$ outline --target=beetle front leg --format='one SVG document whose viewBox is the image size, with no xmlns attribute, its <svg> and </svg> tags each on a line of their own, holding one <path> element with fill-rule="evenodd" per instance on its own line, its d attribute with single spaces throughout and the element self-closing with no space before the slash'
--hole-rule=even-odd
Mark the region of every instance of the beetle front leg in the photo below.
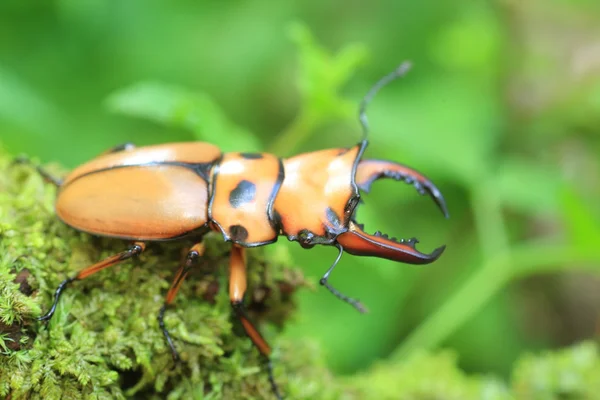
<svg viewBox="0 0 600 400">
<path fill-rule="evenodd" d="M 74 277 L 68 278 L 61 282 L 55 292 L 54 301 L 49 311 L 44 315 L 38 318 L 39 321 L 48 321 L 53 315 L 56 309 L 60 297 L 62 293 L 69 284 L 74 281 L 83 279 L 99 271 L 117 264 L 142 253 L 145 249 L 146 245 L 142 242 L 135 242 L 130 248 L 125 251 L 109 257 L 97 263 L 83 269 L 76 275 Z"/>
<path fill-rule="evenodd" d="M 165 301 L 159 312 L 157 319 L 160 327 L 171 350 L 174 362 L 178 362 L 180 359 L 179 355 L 175 347 L 171 336 L 164 323 L 164 314 L 167 306 L 169 306 L 174 300 L 178 292 L 183 281 L 187 276 L 192 267 L 196 265 L 200 257 L 204 254 L 205 248 L 204 244 L 198 243 L 191 248 L 187 255 L 185 263 L 181 265 L 176 275 L 166 296 Z"/>
<path fill-rule="evenodd" d="M 353 298 L 347 296 L 343 294 L 327 282 L 333 270 L 340 260 L 343 252 L 343 247 L 339 244 L 335 244 L 339 251 L 339 253 L 336 259 L 330 268 L 326 272 L 323 276 L 319 281 L 321 285 L 326 287 L 331 293 L 339 299 L 351 305 L 361 313 L 367 313 L 368 311 L 364 305 L 359 301 Z"/>
<path fill-rule="evenodd" d="M 243 300 L 247 287 L 246 262 L 245 249 L 238 246 L 234 245 L 231 252 L 229 275 L 229 294 L 232 306 L 246 333 L 258 350 L 265 358 L 267 365 L 269 377 L 273 392 L 278 399 L 282 399 L 273 376 L 272 364 L 270 359 L 271 349 L 269 345 L 249 318 L 244 307 Z"/>
</svg>

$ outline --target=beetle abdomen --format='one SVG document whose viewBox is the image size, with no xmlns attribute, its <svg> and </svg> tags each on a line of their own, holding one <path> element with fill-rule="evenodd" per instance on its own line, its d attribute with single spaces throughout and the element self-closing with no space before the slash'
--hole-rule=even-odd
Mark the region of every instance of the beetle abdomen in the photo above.
<svg viewBox="0 0 600 400">
<path fill-rule="evenodd" d="M 70 180 L 61 187 L 56 204 L 56 212 L 65 223 L 79 230 L 98 235 L 138 240 L 165 240 L 183 236 L 202 227 L 207 221 L 208 183 L 195 171 L 189 167 L 173 165 L 151 165 L 119 167 L 91 172 Z"/>
</svg>

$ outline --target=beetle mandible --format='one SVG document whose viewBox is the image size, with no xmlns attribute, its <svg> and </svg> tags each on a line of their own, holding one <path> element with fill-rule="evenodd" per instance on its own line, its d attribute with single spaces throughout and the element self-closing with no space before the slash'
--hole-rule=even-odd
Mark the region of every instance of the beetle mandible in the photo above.
<svg viewBox="0 0 600 400">
<path fill-rule="evenodd" d="M 319 282 L 337 297 L 364 312 L 360 302 L 339 292 L 328 281 L 343 252 L 361 256 L 372 256 L 412 264 L 426 264 L 435 261 L 445 249 L 443 245 L 427 255 L 415 249 L 416 239 L 397 240 L 379 232 L 368 235 L 354 217 L 361 191 L 368 192 L 373 182 L 381 178 L 388 178 L 413 184 L 420 194 L 429 194 L 447 218 L 448 211 L 442 194 L 430 180 L 415 170 L 395 162 L 361 158 L 367 146 L 368 125 L 365 108 L 382 86 L 406 73 L 411 64 L 405 62 L 374 85 L 364 98 L 360 106 L 359 117 L 363 130 L 363 139 L 353 147 L 321 150 L 283 159 L 268 153 L 222 153 L 215 145 L 198 142 L 176 143 L 139 147 L 129 144 L 121 145 L 78 167 L 63 179 L 54 178 L 41 168 L 36 168 L 44 178 L 57 186 L 56 213 L 63 222 L 75 229 L 95 235 L 117 238 L 133 242 L 126 250 L 85 268 L 62 282 L 56 290 L 51 309 L 38 320 L 48 321 L 54 313 L 61 294 L 69 284 L 142 253 L 147 242 L 195 238 L 196 242 L 177 272 L 158 315 L 158 322 L 176 361 L 178 354 L 163 318 L 166 307 L 172 304 L 182 282 L 203 254 L 202 236 L 211 230 L 222 233 L 224 240 L 232 243 L 229 266 L 229 294 L 232 306 L 246 333 L 267 362 L 270 382 L 275 396 L 281 398 L 273 377 L 270 359 L 271 348 L 247 315 L 243 302 L 246 286 L 245 249 L 274 243 L 280 234 L 308 249 L 317 244 L 335 246 L 340 253 Z"/>
</svg>

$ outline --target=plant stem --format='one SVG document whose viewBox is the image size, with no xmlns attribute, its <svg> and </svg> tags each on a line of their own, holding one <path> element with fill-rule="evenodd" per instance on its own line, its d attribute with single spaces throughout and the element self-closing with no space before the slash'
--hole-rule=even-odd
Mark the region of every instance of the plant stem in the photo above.
<svg viewBox="0 0 600 400">
<path fill-rule="evenodd" d="M 289 155 L 299 147 L 304 141 L 308 140 L 315 127 L 315 120 L 309 112 L 302 111 L 284 131 L 277 136 L 273 143 L 269 146 L 268 151 L 279 156 Z"/>
<path fill-rule="evenodd" d="M 460 288 L 419 326 L 408 337 L 395 351 L 391 357 L 401 359 L 420 348 L 431 349 L 437 346 L 452 334 L 477 312 L 513 278 L 522 278 L 537 273 L 566 270 L 565 264 L 591 264 L 578 267 L 579 270 L 587 270 L 600 273 L 600 249 L 591 247 L 570 246 L 556 247 L 548 244 L 530 243 L 513 249 L 509 258 L 505 253 L 498 254 L 490 259 Z M 569 270 L 575 270 L 572 266 Z"/>
</svg>

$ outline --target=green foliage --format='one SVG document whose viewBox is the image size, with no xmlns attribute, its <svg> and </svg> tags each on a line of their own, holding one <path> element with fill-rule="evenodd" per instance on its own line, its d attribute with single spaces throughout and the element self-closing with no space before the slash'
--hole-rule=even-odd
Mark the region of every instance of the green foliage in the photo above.
<svg viewBox="0 0 600 400">
<path fill-rule="evenodd" d="M 153 82 L 142 82 L 114 93 L 108 100 L 108 108 L 115 112 L 130 116 L 145 118 L 172 127 L 180 127 L 192 131 L 197 140 L 210 141 L 227 151 L 243 148 L 249 151 L 256 151 L 261 148 L 254 135 L 230 122 L 229 120 L 209 96 L 203 93 L 195 93 L 180 87 Z"/>
<path fill-rule="evenodd" d="M 355 44 L 347 45 L 336 54 L 332 55 L 317 43 L 308 29 L 304 24 L 295 23 L 290 25 L 288 31 L 291 37 L 298 47 L 300 68 L 296 80 L 301 99 L 300 110 L 291 125 L 277 137 L 276 141 L 271 145 L 269 150 L 277 154 L 292 154 L 305 141 L 315 134 L 320 126 L 332 122 L 347 120 L 355 114 L 356 104 L 341 97 L 339 92 L 345 83 L 350 79 L 357 67 L 365 58 L 366 50 L 363 44 Z"/>
</svg>

